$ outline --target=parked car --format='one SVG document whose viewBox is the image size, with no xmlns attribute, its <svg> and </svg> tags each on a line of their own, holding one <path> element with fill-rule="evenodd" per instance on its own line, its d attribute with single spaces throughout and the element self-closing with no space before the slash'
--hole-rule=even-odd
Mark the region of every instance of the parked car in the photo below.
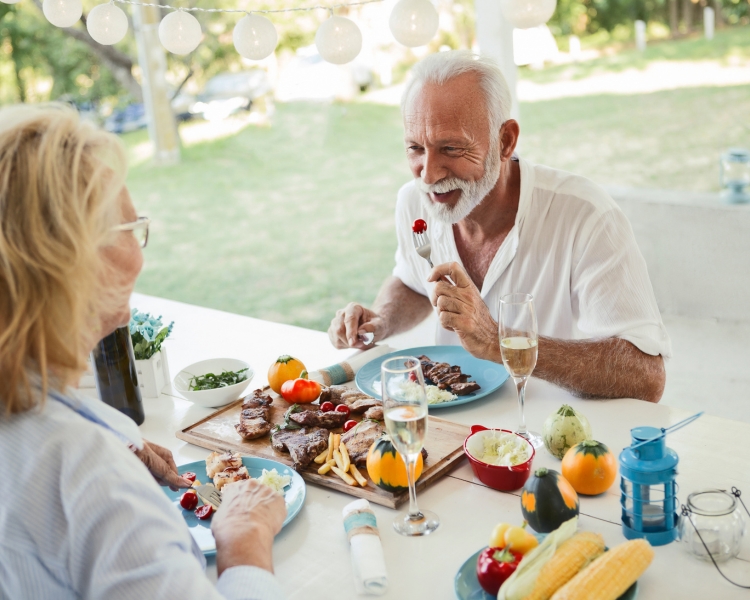
<svg viewBox="0 0 750 600">
<path fill-rule="evenodd" d="M 144 104 L 140 103 L 135 103 L 129 105 L 122 109 L 116 110 L 107 118 L 104 124 L 104 128 L 110 132 L 120 134 L 135 131 L 147 127 L 148 123 Z"/>
<path fill-rule="evenodd" d="M 232 73 L 223 73 L 215 76 L 208 81 L 203 91 L 197 96 L 195 104 L 190 109 L 191 113 L 200 115 L 207 120 L 218 120 L 240 111 L 250 109 L 254 100 L 270 92 L 272 88 L 266 71 L 258 68 L 244 71 Z"/>
</svg>

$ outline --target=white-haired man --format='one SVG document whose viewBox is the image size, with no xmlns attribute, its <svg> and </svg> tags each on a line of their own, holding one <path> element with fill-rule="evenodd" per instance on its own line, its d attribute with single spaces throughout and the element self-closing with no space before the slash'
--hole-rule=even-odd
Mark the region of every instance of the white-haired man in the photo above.
<svg viewBox="0 0 750 600">
<path fill-rule="evenodd" d="M 666 381 L 663 358 L 671 355 L 670 342 L 660 316 L 646 268 L 627 219 L 604 190 L 584 178 L 528 162 L 514 154 L 520 125 L 509 117 L 511 98 L 502 74 L 492 61 L 459 51 L 431 55 L 416 66 L 402 99 L 407 159 L 415 179 L 399 190 L 396 212 L 398 247 L 393 275 L 384 282 L 371 310 L 353 302 L 336 313 L 328 332 L 335 347 L 364 347 L 357 334 L 373 331 L 376 341 L 416 326 L 435 308 L 439 319 L 436 344 L 460 344 L 474 356 L 501 363 L 497 321 L 500 297 L 511 292 L 527 292 L 534 296 L 539 328 L 538 361 L 534 374 L 584 397 L 630 397 L 659 402 Z M 429 225 L 434 271 L 413 249 L 410 227 L 416 218 L 426 218 Z"/>
</svg>

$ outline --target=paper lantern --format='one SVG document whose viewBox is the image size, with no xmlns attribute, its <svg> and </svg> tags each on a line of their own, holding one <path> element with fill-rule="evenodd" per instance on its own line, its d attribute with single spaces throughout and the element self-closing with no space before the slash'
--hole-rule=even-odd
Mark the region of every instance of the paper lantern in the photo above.
<svg viewBox="0 0 750 600">
<path fill-rule="evenodd" d="M 344 64 L 354 60 L 361 50 L 362 44 L 362 34 L 354 22 L 345 17 L 333 16 L 321 24 L 316 34 L 315 43 L 318 51 L 325 61 L 335 64 Z"/>
<path fill-rule="evenodd" d="M 500 0 L 500 8 L 506 20 L 514 27 L 524 29 L 535 27 L 542 25 L 548 21 L 554 13 L 556 6 L 556 0 Z"/>
<path fill-rule="evenodd" d="M 101 45 L 112 45 L 122 40 L 126 33 L 128 28 L 128 24 L 127 17 L 123 10 L 116 6 L 113 2 L 98 5 L 91 10 L 87 19 L 87 29 L 92 38 Z"/>
<path fill-rule="evenodd" d="M 401 44 L 408 47 L 415 47 L 427 44 L 436 34 L 439 22 L 438 12 L 429 0 L 400 0 L 393 9 L 389 21 L 389 27 L 395 39 Z"/>
<path fill-rule="evenodd" d="M 178 10 L 167 14 L 162 20 L 159 26 L 159 38 L 162 44 L 169 52 L 179 55 L 186 55 L 193 51 L 199 45 L 202 35 L 200 25 L 197 19 L 186 11 Z"/>
<path fill-rule="evenodd" d="M 81 18 L 82 12 L 82 5 L 81 0 L 43 0 L 43 11 L 44 15 L 50 23 L 58 27 L 69 27 L 75 24 Z"/>
<path fill-rule="evenodd" d="M 261 60 L 273 53 L 278 42 L 278 36 L 275 27 L 269 19 L 258 15 L 247 15 L 238 22 L 233 31 L 233 42 L 237 51 L 241 56 L 253 60 Z"/>
</svg>

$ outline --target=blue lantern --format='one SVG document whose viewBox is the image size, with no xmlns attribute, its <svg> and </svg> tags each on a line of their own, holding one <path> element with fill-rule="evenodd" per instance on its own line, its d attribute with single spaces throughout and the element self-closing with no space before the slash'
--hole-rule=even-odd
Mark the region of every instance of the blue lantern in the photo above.
<svg viewBox="0 0 750 600">
<path fill-rule="evenodd" d="M 631 430 L 631 445 L 623 450 L 619 457 L 621 480 L 621 516 L 624 536 L 628 539 L 646 538 L 652 546 L 665 545 L 677 539 L 679 519 L 677 512 L 678 503 L 676 496 L 678 487 L 675 481 L 679 459 L 676 453 L 671 449 L 666 447 L 665 437 L 668 432 L 678 429 L 698 418 L 703 413 L 699 413 L 667 429 L 650 427 L 636 427 Z"/>
</svg>

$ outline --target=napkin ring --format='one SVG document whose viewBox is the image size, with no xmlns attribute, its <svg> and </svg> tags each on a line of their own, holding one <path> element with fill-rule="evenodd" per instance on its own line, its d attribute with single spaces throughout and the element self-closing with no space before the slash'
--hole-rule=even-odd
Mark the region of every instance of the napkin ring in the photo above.
<svg viewBox="0 0 750 600">
<path fill-rule="evenodd" d="M 352 368 L 348 362 L 344 362 L 318 370 L 323 378 L 323 383 L 327 386 L 343 384 L 354 379 L 355 375 Z"/>
<path fill-rule="evenodd" d="M 354 536 L 362 534 L 379 536 L 376 518 L 372 510 L 355 510 L 348 514 L 344 520 L 344 526 L 349 542 Z"/>
</svg>

